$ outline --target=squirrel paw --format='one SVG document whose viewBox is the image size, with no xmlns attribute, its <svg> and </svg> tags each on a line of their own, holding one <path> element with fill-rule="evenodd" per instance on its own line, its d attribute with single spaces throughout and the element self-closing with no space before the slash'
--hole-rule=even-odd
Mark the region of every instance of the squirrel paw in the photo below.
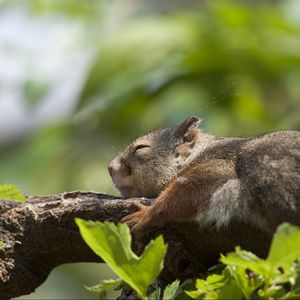
<svg viewBox="0 0 300 300">
<path fill-rule="evenodd" d="M 127 224 L 131 230 L 133 232 L 137 232 L 141 231 L 148 225 L 147 222 L 147 216 L 148 212 L 151 207 L 150 206 L 138 205 L 138 208 L 139 210 L 133 213 L 128 215 L 121 219 L 121 222 Z"/>
</svg>

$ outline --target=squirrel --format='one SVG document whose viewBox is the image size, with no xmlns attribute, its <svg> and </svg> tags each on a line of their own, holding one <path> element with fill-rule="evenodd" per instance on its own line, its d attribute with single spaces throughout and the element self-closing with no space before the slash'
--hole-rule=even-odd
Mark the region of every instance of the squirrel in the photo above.
<svg viewBox="0 0 300 300">
<path fill-rule="evenodd" d="M 196 221 L 201 225 L 211 225 L 219 228 L 227 225 L 233 220 L 237 220 L 254 225 L 269 234 L 273 233 L 282 222 L 289 222 L 296 225 L 300 225 L 300 131 L 281 131 L 268 133 L 254 137 L 216 137 L 204 132 L 197 127 L 202 120 L 196 116 L 190 116 L 178 126 L 158 130 L 136 139 L 109 164 L 108 169 L 114 184 L 124 198 L 138 197 L 157 198 L 152 206 L 138 205 L 138 211 L 124 217 L 121 221 L 127 223 L 133 232 L 140 232 L 154 226 L 162 226 L 169 222 Z"/>
</svg>

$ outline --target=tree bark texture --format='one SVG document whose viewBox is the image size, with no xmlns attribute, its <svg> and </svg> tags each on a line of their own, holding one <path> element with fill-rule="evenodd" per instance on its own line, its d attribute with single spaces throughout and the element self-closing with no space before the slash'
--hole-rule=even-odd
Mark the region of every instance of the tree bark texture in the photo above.
<svg viewBox="0 0 300 300">
<path fill-rule="evenodd" d="M 0 250 L 0 299 L 8 299 L 31 293 L 44 282 L 53 268 L 61 264 L 76 262 L 101 262 L 100 258 L 93 253 L 83 241 L 73 219 L 77 217 L 90 220 L 119 222 L 121 218 L 137 209 L 137 203 L 151 205 L 151 201 L 139 198 L 129 199 L 123 199 L 101 193 L 76 191 L 57 195 L 45 196 L 31 196 L 26 203 L 18 203 L 4 199 L 0 201 L 0 241 L 5 242 L 5 247 Z M 155 228 L 144 233 L 143 238 L 133 244 L 133 249 L 141 250 L 141 246 L 145 245 L 159 234 L 163 234 L 165 240 L 169 246 L 164 269 L 156 283 L 161 286 L 178 278 L 183 279 L 195 276 L 217 262 L 221 253 L 226 253 L 233 250 L 235 246 L 240 245 L 243 249 L 250 250 L 262 257 L 266 256 L 271 239 L 270 235 L 260 231 L 255 227 L 237 222 L 233 222 L 225 228 L 218 229 L 213 226 L 207 227 L 200 227 L 194 222 L 183 222 L 181 223 L 171 223 L 163 227 Z"/>
</svg>

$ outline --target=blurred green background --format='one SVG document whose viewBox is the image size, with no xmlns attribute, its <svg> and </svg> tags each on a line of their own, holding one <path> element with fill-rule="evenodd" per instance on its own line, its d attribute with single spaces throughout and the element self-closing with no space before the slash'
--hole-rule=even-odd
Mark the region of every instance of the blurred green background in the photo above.
<svg viewBox="0 0 300 300">
<path fill-rule="evenodd" d="M 27 194 L 51 194 L 74 190 L 93 190 L 116 194 L 106 170 L 107 163 L 127 144 L 134 138 L 155 128 L 173 125 L 180 122 L 188 115 L 197 114 L 203 118 L 202 129 L 219 136 L 241 135 L 245 136 L 281 129 L 300 129 L 300 2 L 296 0 L 276 1 L 254 1 L 130 0 L 116 1 L 94 0 L 1 0 L 0 8 L 0 183 L 15 183 Z M 93 264 L 81 264 L 58 267 L 51 275 L 49 279 L 36 293 L 23 298 L 98 298 L 85 290 L 83 286 L 95 284 L 100 278 L 111 278 L 106 267 Z"/>
</svg>

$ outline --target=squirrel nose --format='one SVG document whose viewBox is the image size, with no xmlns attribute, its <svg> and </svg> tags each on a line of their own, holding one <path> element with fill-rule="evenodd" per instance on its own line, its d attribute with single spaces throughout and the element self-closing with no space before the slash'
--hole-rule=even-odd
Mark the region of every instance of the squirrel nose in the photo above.
<svg viewBox="0 0 300 300">
<path fill-rule="evenodd" d="M 109 164 L 108 167 L 108 171 L 111 177 L 112 177 L 113 173 L 113 168 L 112 164 Z"/>
<path fill-rule="evenodd" d="M 131 168 L 121 159 L 117 158 L 110 162 L 108 166 L 108 171 L 111 177 L 118 176 L 126 177 L 127 176 L 131 175 Z"/>
</svg>

